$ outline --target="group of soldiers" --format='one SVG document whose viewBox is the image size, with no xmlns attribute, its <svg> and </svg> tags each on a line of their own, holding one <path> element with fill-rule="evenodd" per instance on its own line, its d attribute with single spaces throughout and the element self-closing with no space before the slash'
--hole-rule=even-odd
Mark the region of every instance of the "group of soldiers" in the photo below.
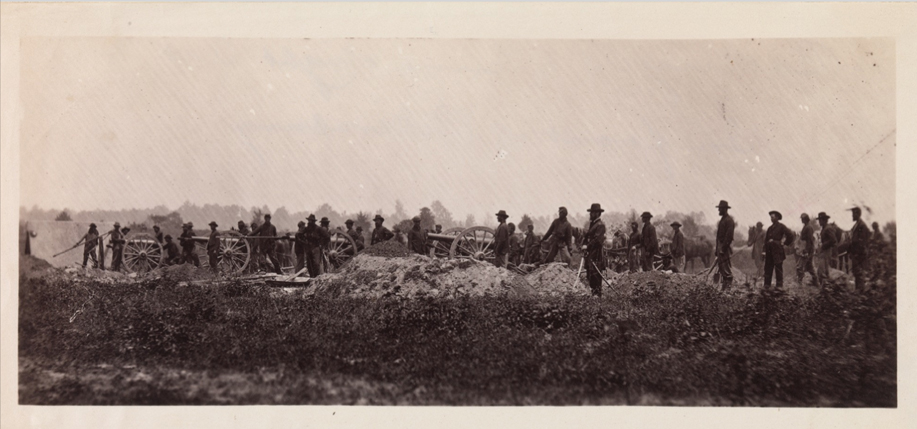
<svg viewBox="0 0 917 429">
<path fill-rule="evenodd" d="M 839 255 L 844 254 L 848 258 L 857 290 L 865 290 L 865 272 L 870 241 L 880 234 L 876 223 L 872 233 L 861 218 L 861 209 L 853 206 L 850 210 L 854 224 L 848 241 L 842 240 L 842 234 L 825 212 L 819 212 L 816 218 L 821 228 L 817 249 L 814 230 L 807 214 L 801 214 L 800 249 L 796 255 L 798 280 L 802 283 L 805 273 L 810 273 L 816 286 L 820 286 L 828 277 L 830 268 L 837 267 Z M 515 233 L 515 224 L 506 222 L 510 216 L 502 209 L 496 213 L 498 223 L 493 242 L 496 266 L 551 263 L 559 256 L 562 262 L 570 264 L 574 241 L 574 229 L 567 218 L 568 210 L 561 206 L 556 217 L 543 237 L 537 237 L 530 223 L 521 241 Z M 778 291 L 783 289 L 783 262 L 786 258 L 785 248 L 793 244 L 795 235 L 781 222 L 782 214 L 775 210 L 769 212 L 771 224 L 765 232 L 760 221 L 748 242 L 756 265 L 763 274 L 765 288 L 770 288 L 775 278 Z M 330 222 L 324 216 L 319 222 L 313 214 L 298 223 L 298 230 L 292 238 L 296 273 L 308 271 L 310 278 L 322 274 L 329 264 L 325 252 L 331 239 Z M 600 297 L 607 259 L 604 253 L 606 227 L 601 218 L 604 209 L 596 202 L 588 209 L 589 223 L 582 231 L 583 262 L 591 291 Z M 652 271 L 654 259 L 661 252 L 651 212 L 642 212 L 642 229 L 633 221 L 630 236 L 616 232 L 612 244 L 613 249 L 627 247 L 635 257 L 630 258 L 630 271 Z M 252 270 L 258 270 L 265 261 L 276 274 L 282 274 L 276 246 L 278 235 L 270 214 L 266 214 L 261 225 L 238 222 L 238 232 L 245 236 L 262 238 L 252 240 Z M 724 290 L 730 288 L 734 280 L 731 261 L 736 221 L 727 213 L 731 206 L 723 199 L 717 206 L 720 218 L 717 224 L 713 263 Z M 108 233 L 100 235 L 95 224 L 91 224 L 89 230 L 76 245 L 84 242 L 83 268 L 91 258 L 94 268 L 100 264 L 95 255 L 96 246 L 108 235 L 112 254 L 112 270 L 120 271 L 123 261 L 124 236 L 129 230 L 116 222 Z M 171 235 L 164 235 L 158 226 L 153 227 L 156 240 L 163 244 L 166 264 L 190 263 L 200 267 L 200 261 L 195 250 L 193 222 L 183 224 L 178 246 L 173 242 Z M 406 238 L 408 249 L 419 254 L 431 254 L 433 245 L 427 231 L 421 228 L 421 218 L 415 216 Z M 672 272 L 683 272 L 685 267 L 685 238 L 680 229 L 682 225 L 677 221 L 670 224 L 673 234 L 669 255 Z M 209 222 L 211 230 L 206 246 L 210 268 L 218 273 L 221 254 L 220 235 L 217 222 Z M 371 245 L 401 237 L 400 231 L 394 233 L 383 225 L 385 219 L 377 214 L 373 220 L 375 227 L 371 233 Z M 346 220 L 346 233 L 356 243 L 358 252 L 365 247 L 362 228 L 354 228 L 354 221 Z M 541 249 L 546 242 L 549 246 L 543 258 Z M 435 233 L 441 233 L 441 225 L 436 225 Z"/>
</svg>

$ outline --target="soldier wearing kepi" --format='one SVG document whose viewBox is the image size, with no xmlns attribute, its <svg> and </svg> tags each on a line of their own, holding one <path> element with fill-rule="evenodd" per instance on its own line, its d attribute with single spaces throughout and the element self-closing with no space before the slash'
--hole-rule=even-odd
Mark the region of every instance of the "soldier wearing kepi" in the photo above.
<svg viewBox="0 0 917 429">
<path fill-rule="evenodd" d="M 674 268 L 674 272 L 679 273 L 684 272 L 685 266 L 686 245 L 684 236 L 680 229 L 682 225 L 676 221 L 669 225 L 673 228 L 673 238 L 671 244 L 671 255 L 673 259 Z"/>
<path fill-rule="evenodd" d="M 266 239 L 262 239 L 261 246 L 261 251 L 264 257 L 270 260 L 273 266 L 275 274 L 283 275 L 276 252 L 276 243 L 272 240 Z M 276 237 L 277 235 L 276 227 L 271 222 L 271 214 L 264 214 L 264 223 L 250 234 L 251 236 L 270 237 Z"/>
<path fill-rule="evenodd" d="M 821 230 L 820 235 L 821 243 L 818 254 L 817 273 L 818 280 L 820 285 L 825 281 L 830 280 L 830 269 L 833 256 L 837 246 L 836 233 L 833 226 L 828 224 L 829 216 L 824 212 L 820 212 L 817 217 Z"/>
<path fill-rule="evenodd" d="M 643 249 L 642 268 L 644 272 L 653 271 L 653 265 L 654 257 L 658 252 L 658 241 L 655 227 L 651 223 L 651 218 L 654 216 L 649 212 L 645 212 L 640 216 L 644 223 L 641 241 Z"/>
<path fill-rule="evenodd" d="M 728 209 L 731 208 L 726 200 L 721 200 L 717 206 L 719 214 L 721 217 L 717 227 L 715 253 L 718 273 L 722 281 L 722 290 L 728 289 L 731 285 L 733 280 L 733 276 L 731 268 L 732 243 L 734 238 L 735 222 L 732 216 L 728 215 Z"/>
<path fill-rule="evenodd" d="M 179 236 L 179 240 L 182 250 L 183 263 L 193 263 L 195 267 L 200 267 L 200 261 L 195 251 L 195 246 L 193 238 L 195 235 L 193 231 L 193 222 L 188 222 L 182 226 L 183 230 L 182 234 Z"/>
<path fill-rule="evenodd" d="M 602 274 L 606 267 L 606 261 L 603 255 L 603 249 L 606 238 L 606 227 L 601 218 L 602 209 L 599 203 L 593 203 L 588 211 L 590 219 L 589 228 L 585 233 L 582 247 L 588 282 L 593 295 L 598 297 L 602 297 L 602 283 L 603 279 Z"/>
<path fill-rule="evenodd" d="M 79 245 L 82 242 L 84 242 L 84 250 L 82 266 L 85 269 L 89 259 L 92 259 L 92 268 L 98 268 L 98 261 L 95 252 L 98 245 L 100 235 L 95 224 L 91 222 L 87 233 L 76 243 L 74 247 Z"/>
<path fill-rule="evenodd" d="M 214 274 L 219 274 L 220 249 L 220 234 L 217 230 L 218 225 L 215 221 L 211 221 L 209 224 L 211 231 L 207 244 L 208 259 L 211 270 Z"/>
<path fill-rule="evenodd" d="M 814 229 L 810 224 L 810 219 L 807 213 L 803 213 L 800 217 L 803 227 L 799 236 L 801 248 L 796 256 L 796 265 L 797 281 L 802 287 L 804 278 L 806 272 L 810 273 L 816 286 L 820 286 L 813 262 L 815 245 Z"/>
<path fill-rule="evenodd" d="M 408 233 L 408 248 L 415 253 L 422 255 L 427 255 L 427 233 L 421 229 L 421 218 L 415 215 L 412 219 L 413 224 L 412 228 Z"/>
<path fill-rule="evenodd" d="M 498 267 L 506 266 L 509 249 L 509 231 L 506 222 L 508 215 L 504 210 L 499 210 L 496 214 L 497 219 L 499 224 L 496 230 L 494 238 L 494 249 L 495 257 L 494 264 Z"/>
<path fill-rule="evenodd" d="M 784 247 L 792 245 L 793 241 L 793 234 L 787 227 L 780 222 L 782 215 L 779 211 L 770 211 L 769 214 L 772 224 L 767 230 L 765 236 L 765 249 L 764 284 L 765 288 L 770 288 L 772 279 L 776 275 L 776 288 L 781 291 L 783 286 L 783 268 L 782 264 L 785 259 L 785 251 Z"/>
<path fill-rule="evenodd" d="M 869 228 L 861 218 L 861 210 L 858 206 L 847 210 L 852 211 L 852 218 L 855 223 L 850 232 L 850 243 L 846 246 L 851 265 L 851 271 L 855 279 L 856 291 L 864 292 L 866 287 L 865 282 L 866 270 L 868 262 L 868 253 L 867 249 L 871 238 L 871 234 Z"/>
<path fill-rule="evenodd" d="M 568 212 L 565 207 L 560 207 L 558 211 L 559 217 L 553 221 L 548 230 L 542 238 L 542 242 L 552 239 L 550 249 L 542 263 L 544 264 L 553 262 L 555 257 L 560 253 L 561 261 L 568 265 L 571 259 L 571 252 L 573 231 L 572 227 L 567 219 Z"/>
<path fill-rule="evenodd" d="M 123 247 L 125 243 L 121 231 L 119 222 L 115 222 L 112 230 L 110 233 L 110 244 L 112 248 L 112 264 L 111 271 L 120 271 L 122 263 L 123 253 Z"/>
<path fill-rule="evenodd" d="M 371 240 L 371 246 L 381 242 L 390 240 L 395 236 L 392 232 L 382 225 L 385 219 L 380 215 L 378 213 L 373 220 L 375 224 L 375 228 L 372 233 Z"/>
</svg>

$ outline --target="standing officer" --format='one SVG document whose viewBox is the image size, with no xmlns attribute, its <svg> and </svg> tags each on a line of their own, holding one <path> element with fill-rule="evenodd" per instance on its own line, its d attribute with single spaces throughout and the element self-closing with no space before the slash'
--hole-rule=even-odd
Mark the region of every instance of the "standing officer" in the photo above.
<svg viewBox="0 0 917 429">
<path fill-rule="evenodd" d="M 316 224 L 316 219 L 313 213 L 307 219 L 308 223 L 304 230 L 305 242 L 305 261 L 310 277 L 316 277 L 323 273 L 324 266 L 323 249 L 325 243 L 330 240 L 328 232 Z"/>
<path fill-rule="evenodd" d="M 852 218 L 855 222 L 853 227 L 850 232 L 850 241 L 847 252 L 851 266 L 851 271 L 855 280 L 856 290 L 861 292 L 865 291 L 865 278 L 868 261 L 868 253 L 867 249 L 871 238 L 871 234 L 869 228 L 861 218 L 861 210 L 858 206 L 849 209 L 852 213 Z"/>
<path fill-rule="evenodd" d="M 680 229 L 682 225 L 676 221 L 670 225 L 674 230 L 671 246 L 671 254 L 673 258 L 674 272 L 679 273 L 684 272 L 685 266 L 685 261 L 686 249 L 684 236 Z"/>
<path fill-rule="evenodd" d="M 818 222 L 821 227 L 820 237 L 821 243 L 818 254 L 818 259 L 817 276 L 820 284 L 824 281 L 829 281 L 831 264 L 836 248 L 837 242 L 836 237 L 836 233 L 833 226 L 828 224 L 830 217 L 824 212 L 820 212 L 817 217 Z"/>
<path fill-rule="evenodd" d="M 602 283 L 603 279 L 602 274 L 606 267 L 606 261 L 603 253 L 603 249 L 606 238 L 606 227 L 601 218 L 602 209 L 599 203 L 595 203 L 588 209 L 590 221 L 588 230 L 585 232 L 582 249 L 584 252 L 583 257 L 585 261 L 588 282 L 593 295 L 598 297 L 602 297 Z"/>
<path fill-rule="evenodd" d="M 371 246 L 381 242 L 390 240 L 395 236 L 392 232 L 382 225 L 385 219 L 380 215 L 376 214 L 373 220 L 375 225 L 375 228 L 372 233 L 371 240 Z"/>
<path fill-rule="evenodd" d="M 172 236 L 167 233 L 164 237 L 164 249 L 166 256 L 165 265 L 173 265 L 181 263 L 180 252 L 177 245 L 172 241 Z"/>
<path fill-rule="evenodd" d="M 571 226 L 567 219 L 568 212 L 565 207 L 560 207 L 558 211 L 559 217 L 554 220 L 545 234 L 542 238 L 542 242 L 552 239 L 550 249 L 542 264 L 551 263 L 559 252 L 563 263 L 569 264 L 571 259 L 571 252 L 573 231 Z"/>
<path fill-rule="evenodd" d="M 283 275 L 276 252 L 276 243 L 271 239 L 261 239 L 261 251 L 264 257 L 270 260 L 273 266 L 275 274 Z M 271 222 L 271 214 L 264 214 L 264 223 L 259 227 L 251 232 L 250 236 L 270 237 L 272 238 L 277 236 L 276 227 Z"/>
<path fill-rule="evenodd" d="M 772 224 L 767 230 L 765 236 L 766 243 L 765 247 L 764 284 L 765 288 L 770 288 L 773 275 L 776 275 L 776 289 L 782 291 L 783 283 L 783 268 L 782 264 L 785 259 L 785 251 L 784 247 L 792 245 L 793 241 L 793 234 L 785 225 L 780 222 L 782 215 L 779 211 L 770 211 L 769 214 Z"/>
<path fill-rule="evenodd" d="M 415 253 L 422 255 L 427 255 L 427 237 L 426 232 L 421 229 L 421 218 L 415 215 L 412 219 L 413 224 L 412 228 L 408 233 L 408 248 Z"/>
<path fill-rule="evenodd" d="M 650 222 L 653 215 L 648 211 L 642 213 L 641 218 L 644 224 L 642 231 L 642 236 L 641 241 L 643 249 L 642 269 L 645 272 L 653 271 L 653 263 L 654 257 L 658 252 L 658 241 L 655 227 Z"/>
<path fill-rule="evenodd" d="M 495 232 L 494 241 L 494 250 L 495 256 L 494 265 L 498 267 L 502 267 L 506 265 L 509 251 L 509 231 L 506 222 L 508 216 L 504 210 L 499 210 L 496 214 L 497 219 L 499 224 Z"/>
<path fill-rule="evenodd" d="M 209 224 L 211 231 L 207 244 L 207 249 L 209 264 L 212 272 L 215 274 L 219 274 L 220 238 L 220 234 L 217 230 L 218 225 L 215 221 L 211 221 Z"/>
<path fill-rule="evenodd" d="M 179 240 L 182 250 L 183 263 L 193 263 L 195 267 L 200 267 L 200 261 L 195 251 L 195 246 L 193 238 L 195 235 L 193 231 L 193 222 L 188 222 L 182 226 L 183 230 L 182 234 L 179 236 Z"/>
<path fill-rule="evenodd" d="M 802 287 L 804 278 L 806 272 L 810 273 L 816 286 L 820 287 L 819 281 L 813 263 L 815 243 L 814 230 L 810 223 L 810 217 L 804 212 L 800 217 L 803 226 L 799 237 L 802 247 L 796 257 L 796 265 L 797 281 Z"/>
<path fill-rule="evenodd" d="M 97 225 L 91 222 L 87 233 L 76 243 L 74 247 L 79 245 L 82 242 L 84 242 L 84 250 L 82 267 L 86 268 L 87 263 L 90 258 L 92 259 L 92 268 L 98 268 L 98 261 L 96 257 L 95 251 L 98 244 L 100 235 L 97 229 Z"/>
<path fill-rule="evenodd" d="M 731 245 L 734 238 L 735 222 L 732 216 L 728 215 L 728 209 L 731 208 L 725 200 L 721 200 L 717 206 L 718 212 L 721 217 L 717 227 L 715 253 L 718 273 L 722 280 L 722 290 L 728 289 L 731 286 L 733 279 L 731 268 L 731 258 L 732 250 Z"/>
</svg>

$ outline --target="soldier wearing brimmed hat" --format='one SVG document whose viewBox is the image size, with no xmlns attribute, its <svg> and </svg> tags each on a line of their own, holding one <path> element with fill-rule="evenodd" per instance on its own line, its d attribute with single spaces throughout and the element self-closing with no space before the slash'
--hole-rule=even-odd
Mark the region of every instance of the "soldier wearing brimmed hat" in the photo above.
<svg viewBox="0 0 917 429">
<path fill-rule="evenodd" d="M 772 224 L 767 230 L 765 236 L 765 249 L 764 284 L 765 288 L 770 288 L 772 279 L 776 274 L 776 288 L 782 291 L 783 283 L 783 268 L 782 264 L 785 259 L 785 246 L 790 246 L 793 242 L 793 234 L 785 225 L 780 222 L 782 215 L 779 211 L 770 211 L 769 214 Z"/>
<path fill-rule="evenodd" d="M 728 289 L 731 285 L 733 280 L 733 276 L 731 268 L 731 260 L 732 250 L 731 245 L 734 239 L 735 221 L 728 213 L 729 206 L 727 201 L 721 200 L 717 206 L 718 212 L 721 218 L 717 226 L 715 252 L 717 267 L 717 272 L 722 280 L 722 290 Z"/>
<path fill-rule="evenodd" d="M 184 263 L 193 263 L 194 266 L 199 267 L 200 265 L 200 261 L 195 251 L 195 246 L 193 238 L 195 235 L 193 231 L 193 223 L 189 222 L 182 226 L 183 230 L 182 234 L 179 237 L 179 243 L 182 249 L 182 258 Z"/>
<path fill-rule="evenodd" d="M 385 219 L 381 215 L 377 214 L 373 220 L 376 228 L 372 231 L 371 240 L 371 246 L 381 242 L 390 240 L 395 236 L 392 232 L 382 225 Z"/>
<path fill-rule="evenodd" d="M 112 249 L 112 262 L 111 271 L 120 271 L 123 259 L 123 248 L 125 241 L 123 238 L 123 233 L 121 232 L 120 223 L 115 222 L 112 229 L 109 234 L 111 238 L 109 242 Z"/>
<path fill-rule="evenodd" d="M 686 247 L 684 234 L 681 231 L 681 225 L 677 220 L 669 225 L 673 228 L 673 236 L 671 244 L 671 255 L 673 259 L 674 271 L 677 273 L 684 272 L 685 266 Z"/>
<path fill-rule="evenodd" d="M 276 251 L 276 244 L 272 239 L 277 236 L 277 232 L 276 228 L 271 222 L 271 214 L 264 214 L 264 223 L 256 229 L 251 232 L 250 236 L 265 237 L 271 237 L 271 239 L 260 239 L 261 242 L 259 246 L 263 256 L 270 261 L 273 266 L 275 273 L 279 275 L 283 274 Z"/>
<path fill-rule="evenodd" d="M 852 212 L 852 218 L 855 223 L 850 232 L 850 242 L 842 246 L 840 250 L 842 251 L 846 250 L 850 261 L 850 268 L 855 280 L 856 289 L 859 291 L 865 291 L 865 279 L 868 260 L 868 247 L 870 242 L 871 236 L 870 230 L 861 217 L 861 211 L 860 207 L 854 207 L 848 210 Z"/>
<path fill-rule="evenodd" d="M 604 223 L 601 219 L 601 214 L 605 211 L 601 207 L 599 203 L 593 203 L 588 210 L 590 220 L 588 229 L 584 234 L 582 251 L 584 251 L 583 256 L 586 269 L 588 282 L 593 295 L 601 298 L 602 292 L 602 284 L 603 278 L 602 273 L 606 268 L 606 260 L 603 254 L 603 250 L 606 237 L 606 227 Z"/>
<path fill-rule="evenodd" d="M 427 255 L 427 234 L 421 227 L 421 218 L 415 215 L 412 219 L 412 227 L 407 234 L 407 240 L 408 246 L 411 251 L 420 255 Z"/>
<path fill-rule="evenodd" d="M 651 223 L 651 219 L 653 216 L 650 212 L 646 211 L 641 214 L 641 218 L 644 224 L 643 225 L 641 236 L 641 242 L 643 251 L 642 260 L 642 270 L 645 272 L 654 271 L 653 265 L 654 257 L 659 251 L 657 233 L 655 227 Z"/>
<path fill-rule="evenodd" d="M 566 207 L 560 207 L 558 211 L 559 217 L 554 220 L 545 234 L 542 238 L 542 242 L 550 240 L 550 248 L 545 258 L 542 262 L 544 264 L 552 262 L 559 252 L 562 262 L 569 264 L 571 259 L 573 231 L 572 227 L 567 218 L 568 213 Z"/>
<path fill-rule="evenodd" d="M 75 247 L 84 242 L 84 252 L 82 266 L 85 269 L 89 259 L 92 259 L 92 268 L 98 268 L 98 261 L 96 257 L 96 249 L 99 243 L 100 234 L 95 223 L 91 223 L 87 233 L 73 246 Z"/>
<path fill-rule="evenodd" d="M 498 267 L 506 266 L 509 252 L 509 231 L 506 222 L 508 215 L 504 210 L 499 210 L 496 214 L 498 222 L 498 226 L 495 232 L 494 241 L 494 249 L 495 257 L 494 264 Z"/>
<path fill-rule="evenodd" d="M 330 240 L 330 235 L 325 229 L 316 224 L 316 217 L 311 213 L 310 216 L 306 219 L 308 223 L 303 230 L 302 241 L 303 257 L 310 276 L 314 278 L 323 273 L 324 267 L 324 255 L 323 251 L 325 246 Z"/>
<path fill-rule="evenodd" d="M 806 272 L 810 273 L 812 279 L 816 286 L 820 285 L 814 265 L 815 242 L 814 233 L 814 229 L 811 224 L 811 220 L 808 214 L 804 213 L 799 216 L 803 226 L 800 232 L 798 246 L 802 246 L 798 250 L 796 255 L 796 265 L 797 281 L 801 287 L 804 283 L 803 281 Z"/>
<path fill-rule="evenodd" d="M 835 254 L 837 243 L 837 234 L 834 227 L 827 222 L 831 218 L 824 212 L 820 212 L 817 216 L 818 223 L 821 227 L 820 236 L 820 244 L 817 261 L 817 277 L 820 285 L 822 282 L 830 279 L 830 269 L 833 258 Z"/>
<path fill-rule="evenodd" d="M 219 274 L 220 250 L 220 234 L 217 230 L 218 224 L 214 221 L 212 221 L 208 224 L 211 228 L 211 233 L 208 239 L 207 246 L 208 261 L 212 272 L 215 274 Z"/>
</svg>

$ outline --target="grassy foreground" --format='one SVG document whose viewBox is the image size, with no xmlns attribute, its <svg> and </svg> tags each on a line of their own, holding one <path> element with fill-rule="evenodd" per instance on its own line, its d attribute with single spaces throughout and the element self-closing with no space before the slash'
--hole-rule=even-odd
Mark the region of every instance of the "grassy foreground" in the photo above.
<svg viewBox="0 0 917 429">
<path fill-rule="evenodd" d="M 629 404 L 895 407 L 897 403 L 894 282 L 867 296 L 853 295 L 840 285 L 807 297 L 779 296 L 747 290 L 724 293 L 698 282 L 665 282 L 662 275 L 650 273 L 610 290 L 602 300 L 580 296 L 560 298 L 484 298 L 404 300 L 333 299 L 302 296 L 235 284 L 223 287 L 185 286 L 161 282 L 132 284 L 70 283 L 63 278 L 22 278 L 20 285 L 20 404 L 447 404 L 470 405 L 523 404 Z"/>
</svg>

